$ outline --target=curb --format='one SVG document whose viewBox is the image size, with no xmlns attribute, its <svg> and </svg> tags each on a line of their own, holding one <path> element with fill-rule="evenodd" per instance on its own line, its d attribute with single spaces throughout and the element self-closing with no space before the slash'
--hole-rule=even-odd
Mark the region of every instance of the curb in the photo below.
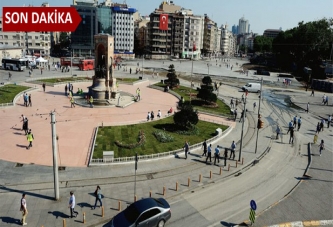
<svg viewBox="0 0 333 227">
<path fill-rule="evenodd" d="M 266 227 L 288 227 L 286 226 L 295 227 L 301 227 L 314 226 L 318 226 L 333 225 L 333 220 L 311 220 L 309 221 L 302 221 L 290 222 L 278 224 L 277 225 L 265 226 Z"/>
</svg>

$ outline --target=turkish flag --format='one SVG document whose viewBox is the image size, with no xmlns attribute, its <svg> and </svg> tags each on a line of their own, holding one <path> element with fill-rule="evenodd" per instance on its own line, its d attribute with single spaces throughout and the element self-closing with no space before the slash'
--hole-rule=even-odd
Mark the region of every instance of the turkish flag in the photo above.
<svg viewBox="0 0 333 227">
<path fill-rule="evenodd" d="M 160 20 L 159 29 L 162 30 L 168 30 L 168 14 L 160 14 Z"/>
</svg>

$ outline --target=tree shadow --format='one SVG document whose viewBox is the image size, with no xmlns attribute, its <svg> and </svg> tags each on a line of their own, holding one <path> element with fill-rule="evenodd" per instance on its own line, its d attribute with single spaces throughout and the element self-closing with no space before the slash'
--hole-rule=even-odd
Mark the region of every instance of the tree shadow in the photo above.
<svg viewBox="0 0 333 227">
<path fill-rule="evenodd" d="M 14 224 L 21 225 L 21 221 L 20 219 L 16 219 L 11 217 L 0 217 L 0 219 L 1 219 L 3 223 L 9 223 Z"/>
<path fill-rule="evenodd" d="M 178 126 L 172 123 L 167 123 L 163 124 L 157 124 L 153 126 L 154 128 L 169 132 L 175 132 L 179 130 L 180 130 Z"/>
<path fill-rule="evenodd" d="M 56 211 L 50 211 L 47 213 L 51 214 L 56 217 L 57 220 L 59 217 L 62 218 L 69 218 L 70 216 L 66 214 L 62 213 L 64 212 Z"/>
<path fill-rule="evenodd" d="M 14 192 L 22 194 L 24 193 L 28 196 L 36 197 L 44 199 L 53 200 L 55 199 L 52 197 L 39 194 L 31 192 L 19 190 L 8 188 L 2 185 L 0 185 L 0 190 L 8 191 L 10 192 Z"/>
</svg>

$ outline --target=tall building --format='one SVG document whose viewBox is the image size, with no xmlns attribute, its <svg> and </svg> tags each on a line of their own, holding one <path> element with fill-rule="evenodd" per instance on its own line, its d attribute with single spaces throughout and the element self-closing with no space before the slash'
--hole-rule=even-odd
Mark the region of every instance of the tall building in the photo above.
<svg viewBox="0 0 333 227">
<path fill-rule="evenodd" d="M 236 25 L 233 25 L 232 28 L 232 33 L 236 35 L 238 34 L 238 27 L 240 26 Z"/>
<path fill-rule="evenodd" d="M 134 51 L 136 56 L 141 56 L 145 53 L 148 53 L 149 51 L 149 24 L 150 18 L 147 16 L 138 16 L 136 20 L 134 22 Z M 135 13 L 134 16 L 135 19 L 137 17 L 135 16 L 139 13 Z"/>
<path fill-rule="evenodd" d="M 94 35 L 98 34 L 98 18 L 97 11 L 98 13 L 97 6 L 95 1 L 81 1 L 75 0 L 75 5 L 71 6 L 75 7 L 78 13 L 82 19 L 80 23 L 75 31 L 71 33 L 71 49 L 75 56 L 90 56 L 94 54 Z"/>
<path fill-rule="evenodd" d="M 239 25 L 238 34 L 245 34 L 249 33 L 249 21 L 247 20 L 243 17 L 239 19 Z"/>
<path fill-rule="evenodd" d="M 125 57 L 129 57 L 134 58 L 134 19 L 133 14 L 137 11 L 133 8 L 128 8 L 127 4 L 119 4 L 113 3 L 111 8 L 112 10 L 112 36 L 114 36 L 114 40 L 115 44 L 114 49 L 116 56 Z"/>
</svg>

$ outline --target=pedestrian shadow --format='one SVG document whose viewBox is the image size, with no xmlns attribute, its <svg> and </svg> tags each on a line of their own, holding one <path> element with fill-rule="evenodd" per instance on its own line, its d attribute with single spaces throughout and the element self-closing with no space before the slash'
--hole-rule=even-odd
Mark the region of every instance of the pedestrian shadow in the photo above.
<svg viewBox="0 0 333 227">
<path fill-rule="evenodd" d="M 223 226 L 230 227 L 235 226 L 238 224 L 229 222 L 222 221 L 219 223 Z M 241 226 L 240 224 L 239 226 Z"/>
<path fill-rule="evenodd" d="M 8 225 L 8 223 L 13 224 L 22 225 L 21 222 L 21 220 L 20 219 L 16 219 L 11 217 L 2 217 L 1 215 L 0 220 L 2 220 L 3 223 L 7 223 Z"/>
<path fill-rule="evenodd" d="M 56 211 L 50 211 L 47 213 L 51 214 L 56 217 L 57 220 L 59 217 L 62 218 L 69 218 L 70 216 L 66 214 L 62 213 L 64 212 Z"/>
<path fill-rule="evenodd" d="M 12 127 L 11 129 L 19 131 L 22 131 L 22 128 L 16 128 Z"/>
<path fill-rule="evenodd" d="M 24 135 L 24 133 L 16 132 L 15 132 L 12 134 L 19 135 Z"/>
<path fill-rule="evenodd" d="M 82 208 L 87 207 L 91 208 L 92 207 L 91 204 L 85 203 L 87 202 L 84 202 L 76 204 Z"/>
<path fill-rule="evenodd" d="M 54 198 L 49 196 L 39 194 L 31 192 L 20 190 L 9 188 L 3 185 L 0 185 L 0 190 L 11 192 L 13 192 L 22 194 L 24 193 L 28 196 L 36 197 L 38 198 L 50 200 L 54 200 Z"/>
<path fill-rule="evenodd" d="M 25 145 L 16 144 L 17 147 L 23 148 L 27 148 L 27 146 Z"/>
</svg>

